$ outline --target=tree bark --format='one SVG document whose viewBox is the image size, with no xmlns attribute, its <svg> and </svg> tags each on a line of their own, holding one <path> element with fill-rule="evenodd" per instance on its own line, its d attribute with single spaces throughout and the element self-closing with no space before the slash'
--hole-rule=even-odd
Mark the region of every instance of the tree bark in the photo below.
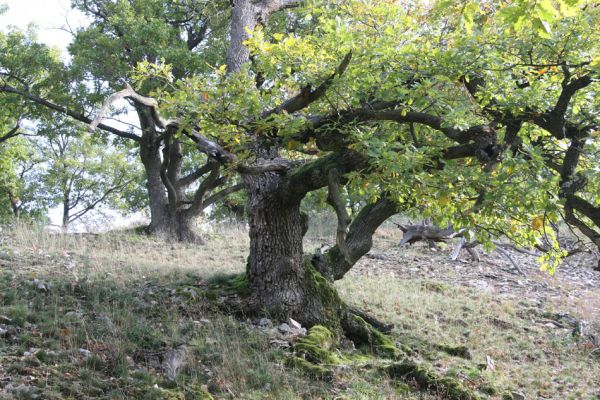
<svg viewBox="0 0 600 400">
<path fill-rule="evenodd" d="M 339 326 L 343 305 L 332 287 L 312 266 L 304 257 L 302 241 L 307 228 L 307 217 L 300 212 L 300 202 L 302 198 L 288 199 L 281 195 L 280 188 L 284 177 L 275 173 L 243 176 L 248 196 L 247 206 L 250 238 L 250 253 L 248 258 L 247 275 L 252 295 L 250 301 L 255 311 L 262 312 L 275 318 L 284 319 L 290 317 L 309 327 L 317 324 L 334 325 Z"/>
<path fill-rule="evenodd" d="M 167 200 L 165 185 L 161 178 L 162 161 L 160 154 L 161 150 L 159 136 L 149 111 L 139 106 L 137 111 L 143 132 L 139 144 L 140 157 L 146 174 L 146 188 L 148 195 L 150 214 L 150 222 L 147 232 L 170 242 L 183 242 L 199 244 L 205 243 L 200 235 L 193 229 L 193 221 L 195 216 L 183 210 L 172 209 Z"/>
</svg>

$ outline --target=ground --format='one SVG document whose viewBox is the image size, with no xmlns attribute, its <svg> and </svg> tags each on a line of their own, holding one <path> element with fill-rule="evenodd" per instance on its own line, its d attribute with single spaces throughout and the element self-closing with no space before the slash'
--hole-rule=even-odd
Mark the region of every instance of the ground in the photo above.
<svg viewBox="0 0 600 400">
<path fill-rule="evenodd" d="M 194 399 L 198 398 L 297 399 L 444 399 L 442 391 L 420 391 L 415 379 L 404 379 L 384 373 L 392 361 L 374 358 L 364 349 L 353 350 L 351 343 L 331 344 L 327 376 L 317 376 L 289 359 L 294 351 L 300 357 L 304 332 L 290 321 L 247 319 L 225 314 L 219 304 L 224 294 L 211 289 L 232 281 L 227 276 L 244 270 L 248 240 L 244 227 L 225 227 L 207 235 L 207 246 L 166 245 L 131 233 L 68 236 L 47 234 L 29 227 L 15 227 L 0 231 L 0 398 L 79 399 Z M 484 255 L 478 264 L 467 260 L 449 261 L 450 248 L 433 251 L 423 244 L 398 248 L 401 233 L 391 225 L 378 230 L 374 249 L 336 286 L 344 300 L 395 326 L 389 337 L 415 361 L 442 377 L 449 377 L 478 392 L 482 398 L 573 399 L 600 399 L 600 274 L 592 270 L 594 256 L 584 254 L 562 266 L 553 277 L 540 270 L 532 257 L 511 253 L 526 275 L 522 277 L 507 260 L 495 253 Z M 311 230 L 305 248 L 314 249 L 331 239 L 327 233 Z"/>
</svg>

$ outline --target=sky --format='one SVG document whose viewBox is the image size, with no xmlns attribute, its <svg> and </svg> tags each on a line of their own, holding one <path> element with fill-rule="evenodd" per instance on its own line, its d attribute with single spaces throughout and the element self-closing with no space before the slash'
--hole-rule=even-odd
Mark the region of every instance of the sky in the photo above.
<svg viewBox="0 0 600 400">
<path fill-rule="evenodd" d="M 21 29 L 26 29 L 30 23 L 34 23 L 38 28 L 38 37 L 40 41 L 54 47 L 60 48 L 66 57 L 66 48 L 71 40 L 71 35 L 67 30 L 76 28 L 85 24 L 86 18 L 81 12 L 71 9 L 70 0 L 0 0 L 0 4 L 5 4 L 9 7 L 8 11 L 0 16 L 0 29 L 4 30 L 9 26 L 15 26 Z"/>
</svg>

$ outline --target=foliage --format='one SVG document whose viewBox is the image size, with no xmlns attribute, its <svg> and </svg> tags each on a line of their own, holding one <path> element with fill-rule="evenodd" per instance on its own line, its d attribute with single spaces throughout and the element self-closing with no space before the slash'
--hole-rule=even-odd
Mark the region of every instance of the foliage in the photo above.
<svg viewBox="0 0 600 400">
<path fill-rule="evenodd" d="M 141 176 L 139 171 L 123 151 L 113 143 L 100 140 L 82 132 L 81 127 L 60 120 L 54 125 L 43 127 L 35 143 L 40 158 L 45 161 L 44 168 L 39 171 L 37 192 L 38 198 L 43 200 L 46 207 L 61 206 L 64 227 L 101 205 L 120 210 L 129 210 L 139 206 L 127 200 L 135 201 L 139 196 Z"/>
<path fill-rule="evenodd" d="M 341 130 L 343 146 L 368 157 L 370 167 L 349 173 L 349 193 L 373 203 L 385 193 L 408 214 L 430 216 L 439 224 L 469 229 L 470 234 L 490 248 L 492 238 L 503 234 L 524 247 L 549 242 L 552 249 L 541 262 L 552 271 L 562 255 L 551 227 L 563 212 L 565 198 L 560 195 L 562 178 L 547 162 L 563 155 L 571 140 L 556 136 L 535 119 L 555 107 L 565 86 L 577 78 L 598 76 L 598 29 L 600 8 L 588 1 L 518 1 L 507 3 L 488 1 L 439 1 L 432 5 L 346 0 L 331 2 L 312 1 L 294 12 L 294 20 L 301 28 L 298 32 L 275 32 L 258 25 L 245 44 L 252 50 L 252 64 L 239 74 L 227 75 L 225 65 L 181 80 L 173 76 L 169 61 L 139 63 L 134 76 L 139 85 L 150 78 L 163 81 L 166 90 L 156 90 L 163 112 L 170 116 L 179 116 L 211 138 L 250 162 L 254 154 L 249 151 L 250 131 L 280 143 L 289 158 L 311 159 L 328 151 L 316 138 L 301 136 L 312 129 L 317 115 L 332 115 L 363 107 L 363 113 L 341 124 L 329 123 L 320 140 L 337 140 Z M 325 95 L 294 114 L 284 112 L 263 114 L 308 87 L 314 87 L 324 80 L 350 50 L 353 58 L 347 70 L 335 79 Z M 565 120 L 574 127 L 597 126 L 598 106 L 597 85 L 591 83 L 576 91 L 564 111 Z M 581 195 L 598 207 L 598 132 L 590 133 L 577 171 L 591 180 Z M 488 154 L 479 153 L 447 158 L 447 153 L 468 142 L 482 140 L 493 131 Z M 394 103 L 395 118 L 375 117 L 371 123 L 366 109 L 386 102 Z M 405 124 L 417 112 L 441 119 L 438 124 L 420 120 Z M 489 132 L 461 140 L 477 126 L 486 126 Z M 515 137 L 510 124 L 513 119 L 522 121 Z M 259 74 L 264 85 L 257 87 L 254 76 Z"/>
</svg>

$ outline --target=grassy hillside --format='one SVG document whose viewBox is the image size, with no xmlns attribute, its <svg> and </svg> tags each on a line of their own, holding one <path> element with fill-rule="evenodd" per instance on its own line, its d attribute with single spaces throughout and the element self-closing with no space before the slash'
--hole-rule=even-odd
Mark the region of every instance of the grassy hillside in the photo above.
<svg viewBox="0 0 600 400">
<path fill-rule="evenodd" d="M 390 363 L 348 343 L 338 344 L 331 350 L 342 363 L 327 366 L 331 374 L 319 379 L 287 362 L 302 333 L 279 326 L 283 322 L 232 317 L 223 312 L 221 294 L 210 290 L 224 275 L 243 272 L 248 239 L 243 227 L 228 227 L 209 234 L 206 247 L 171 246 L 127 232 L 102 235 L 51 235 L 24 226 L 0 232 L 0 398 L 79 399 L 192 399 L 215 398 L 238 399 L 444 399 L 447 395 L 438 389 L 422 391 L 417 378 L 386 375 L 384 366 Z M 344 299 L 395 325 L 390 337 L 416 361 L 441 377 L 449 377 L 489 399 L 538 399 L 592 399 L 600 397 L 600 356 L 593 332 L 600 319 L 600 277 L 589 272 L 585 286 L 578 286 L 579 276 L 549 277 L 523 261 L 527 277 L 516 276 L 496 254 L 485 256 L 480 264 L 448 261 L 448 249 L 432 253 L 425 247 L 397 248 L 399 233 L 390 228 L 379 231 L 373 256 L 365 258 L 351 275 L 336 284 Z M 312 234 L 305 247 L 316 248 L 324 239 Z M 580 265 L 568 270 L 576 274 L 586 266 L 583 258 Z"/>
</svg>

